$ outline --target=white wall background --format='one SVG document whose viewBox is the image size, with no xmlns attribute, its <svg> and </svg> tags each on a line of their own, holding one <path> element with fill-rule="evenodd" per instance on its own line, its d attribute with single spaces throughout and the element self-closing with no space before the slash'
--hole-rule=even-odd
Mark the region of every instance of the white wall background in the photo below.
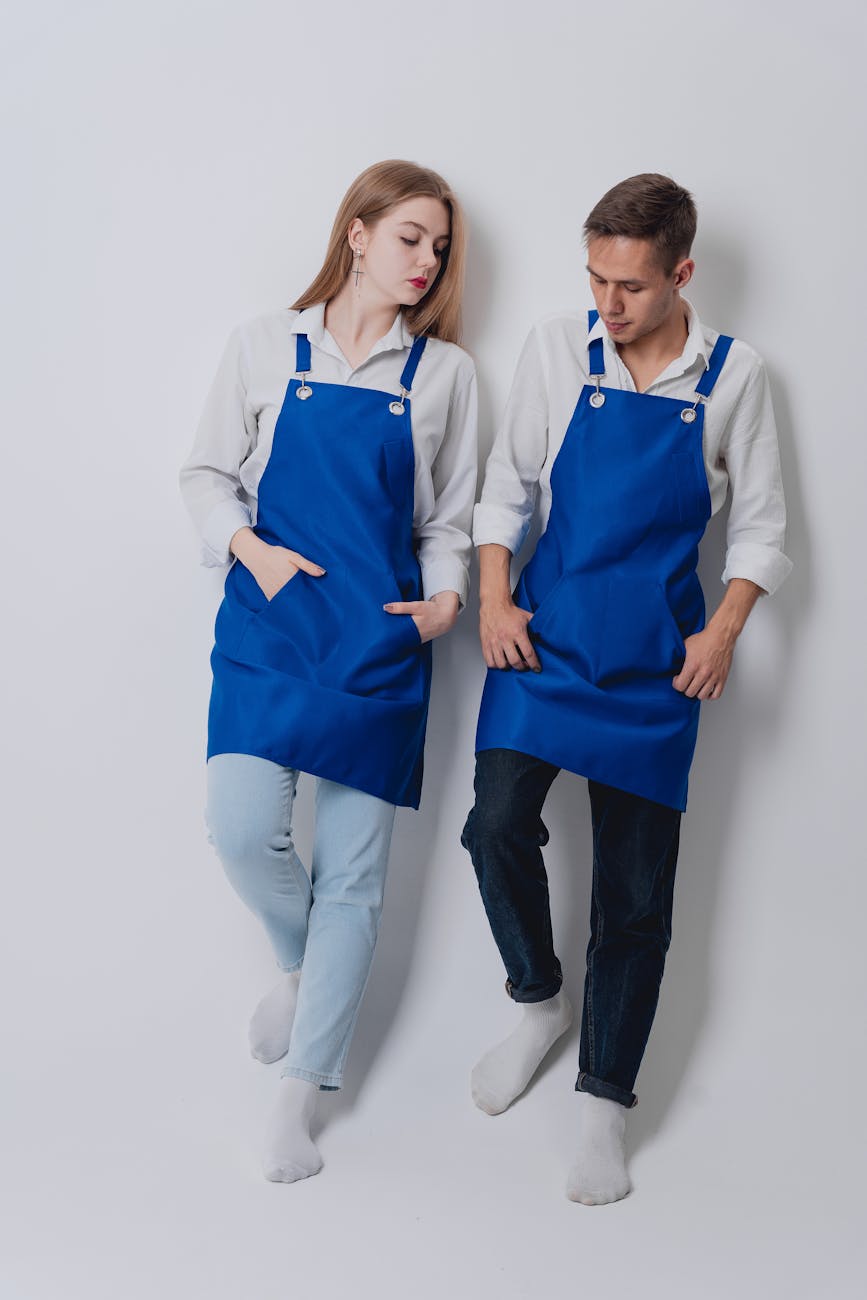
<svg viewBox="0 0 867 1300">
<path fill-rule="evenodd" d="M 4 692 L 5 886 L 1 981 L 6 998 L 1 1293 L 10 1300 L 277 1296 L 490 1297 L 640 1293 L 645 1297 L 848 1297 L 863 1294 L 863 933 L 865 364 L 863 7 L 849 3 L 533 2 L 331 4 L 55 1 L 7 8 L 0 81 L 3 115 Z M 707 320 L 750 341 L 769 361 L 783 447 L 794 577 L 751 618 L 724 701 L 705 710 L 681 858 L 673 950 L 630 1129 L 635 1195 L 595 1212 L 565 1201 L 563 1183 L 571 1159 L 577 1041 L 572 1037 L 518 1107 L 494 1121 L 471 1107 L 466 1079 L 475 1055 L 512 1024 L 499 965 L 458 835 L 471 798 L 472 732 L 482 677 L 472 610 L 438 653 L 424 810 L 400 815 L 383 936 L 344 1092 L 323 1104 L 325 1172 L 301 1187 L 267 1185 L 258 1171 L 258 1144 L 277 1076 L 246 1057 L 245 1018 L 273 975 L 263 938 L 224 882 L 201 825 L 207 662 L 219 576 L 201 569 L 175 480 L 227 332 L 238 319 L 289 302 L 316 271 L 336 204 L 351 178 L 374 159 L 407 156 L 442 170 L 464 197 L 472 228 L 465 339 L 479 366 L 486 452 L 528 325 L 549 309 L 589 302 L 577 232 L 588 209 L 609 185 L 639 170 L 666 170 L 694 190 L 701 213 L 693 300 Z M 559 943 L 572 993 L 579 997 L 588 896 L 589 824 L 581 782 L 562 776 L 547 807 Z M 711 604 L 719 593 L 723 533 L 712 528 L 702 563 Z"/>
</svg>

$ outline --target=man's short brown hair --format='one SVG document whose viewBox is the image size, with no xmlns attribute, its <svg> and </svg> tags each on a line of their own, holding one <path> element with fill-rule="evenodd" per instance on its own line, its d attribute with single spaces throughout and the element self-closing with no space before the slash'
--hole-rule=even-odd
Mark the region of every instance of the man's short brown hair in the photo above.
<svg viewBox="0 0 867 1300">
<path fill-rule="evenodd" d="M 628 178 L 611 188 L 595 206 L 585 221 L 583 230 L 585 243 L 594 238 L 622 237 L 651 240 L 655 244 L 665 273 L 669 274 L 678 262 L 689 255 L 696 232 L 697 218 L 695 205 L 691 194 L 670 178 L 657 173 L 645 173 Z"/>
</svg>

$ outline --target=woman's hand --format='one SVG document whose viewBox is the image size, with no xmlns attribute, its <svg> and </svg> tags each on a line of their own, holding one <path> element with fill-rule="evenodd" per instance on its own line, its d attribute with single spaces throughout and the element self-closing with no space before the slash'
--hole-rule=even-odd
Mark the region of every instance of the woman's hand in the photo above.
<svg viewBox="0 0 867 1300">
<path fill-rule="evenodd" d="M 277 545 L 271 545 L 258 538 L 251 528 L 245 527 L 234 534 L 230 543 L 230 550 L 251 573 L 269 602 L 301 570 L 313 577 L 321 577 L 327 572 L 324 568 L 293 550 Z"/>
<path fill-rule="evenodd" d="M 455 591 L 442 591 L 437 593 L 428 600 L 412 602 L 391 602 L 382 606 L 387 613 L 412 617 L 423 643 L 434 639 L 451 630 L 457 618 L 459 607 L 459 597 Z"/>
</svg>

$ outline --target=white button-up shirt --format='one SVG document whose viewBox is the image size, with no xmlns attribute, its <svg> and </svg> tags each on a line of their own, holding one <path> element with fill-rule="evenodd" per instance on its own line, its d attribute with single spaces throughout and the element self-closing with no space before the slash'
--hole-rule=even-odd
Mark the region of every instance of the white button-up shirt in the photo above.
<svg viewBox="0 0 867 1300">
<path fill-rule="evenodd" d="M 586 313 L 572 312 L 549 315 L 533 327 L 520 356 L 502 425 L 488 460 L 482 494 L 474 516 L 474 544 L 499 543 L 517 555 L 528 532 L 536 505 L 544 528 L 551 508 L 551 472 L 583 386 L 588 380 L 588 341 L 602 337 L 605 372 L 602 386 L 635 392 L 635 385 L 600 317 L 588 335 Z M 760 357 L 745 343 L 735 340 L 710 396 L 704 404 L 704 457 L 713 514 L 722 508 L 730 484 L 732 495 L 727 528 L 727 552 L 723 583 L 735 578 L 749 579 L 770 594 L 780 585 L 793 566 L 784 553 L 785 513 L 777 435 L 766 372 Z M 688 315 L 688 337 L 683 351 L 645 391 L 693 403 L 695 387 L 706 367 L 719 333 L 701 323 L 693 307 L 683 299 Z"/>
<path fill-rule="evenodd" d="M 414 339 L 399 311 L 388 333 L 375 344 L 366 360 L 353 370 L 325 326 L 325 306 L 321 304 L 299 312 L 284 310 L 263 315 L 236 328 L 230 337 L 198 425 L 193 447 L 179 474 L 184 501 L 202 538 L 204 565 L 222 565 L 230 562 L 229 542 L 239 527 L 255 524 L 258 486 L 270 455 L 274 433 L 289 381 L 296 373 L 296 334 L 307 334 L 311 347 L 310 382 L 336 383 L 400 393 L 400 377 Z M 427 343 L 413 380 L 410 404 L 415 467 L 413 530 L 426 599 L 443 590 L 455 590 L 464 604 L 468 593 L 468 566 L 477 463 L 476 433 L 477 399 L 474 364 L 468 354 L 454 344 L 432 338 Z"/>
</svg>

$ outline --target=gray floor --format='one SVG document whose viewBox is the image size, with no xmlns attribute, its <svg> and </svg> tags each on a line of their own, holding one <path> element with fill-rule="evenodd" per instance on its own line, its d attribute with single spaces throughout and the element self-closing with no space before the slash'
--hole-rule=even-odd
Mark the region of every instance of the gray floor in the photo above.
<svg viewBox="0 0 867 1300">
<path fill-rule="evenodd" d="M 344 1093 L 323 1098 L 320 1140 L 326 1168 L 304 1185 L 272 1186 L 259 1174 L 259 1145 L 279 1068 L 259 1066 L 246 1053 L 247 1013 L 274 975 L 256 929 L 215 876 L 209 855 L 190 844 L 195 866 L 177 888 L 172 918 L 163 915 L 154 952 L 147 906 L 126 955 L 96 942 L 65 975 L 56 965 L 32 974 L 14 1013 L 3 1088 L 5 1123 L 0 1290 L 5 1300 L 159 1300 L 193 1296 L 219 1300 L 294 1296 L 529 1298 L 589 1294 L 713 1300 L 860 1296 L 862 1194 L 847 1097 L 831 1100 L 803 1070 L 775 1079 L 774 1059 L 799 1036 L 798 1009 L 780 1004 L 771 1023 L 772 986 L 735 1016 L 732 1001 L 713 992 L 719 969 L 712 953 L 699 963 L 686 935 L 672 951 L 664 999 L 641 1079 L 641 1102 L 629 1119 L 635 1193 L 615 1207 L 587 1208 L 567 1202 L 563 1189 L 572 1149 L 576 1039 L 574 1030 L 523 1099 L 501 1118 L 483 1116 L 470 1102 L 466 1076 L 477 1051 L 509 1026 L 513 1009 L 505 998 L 470 882 L 457 858 L 426 883 L 408 870 L 392 878 L 382 940 Z M 194 964 L 189 926 L 193 897 L 209 880 L 214 902 L 199 964 Z M 414 824 L 405 818 L 395 843 L 400 856 Z M 685 882 L 681 912 L 687 916 L 695 888 Z M 690 1014 L 698 984 L 701 1014 Z"/>
</svg>

